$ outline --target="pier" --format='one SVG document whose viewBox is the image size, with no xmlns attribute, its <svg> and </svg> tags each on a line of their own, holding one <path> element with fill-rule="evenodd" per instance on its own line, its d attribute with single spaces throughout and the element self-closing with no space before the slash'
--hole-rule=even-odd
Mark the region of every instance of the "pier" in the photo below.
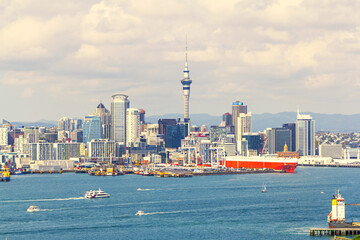
<svg viewBox="0 0 360 240">
<path fill-rule="evenodd" d="M 310 236 L 341 236 L 356 235 L 360 234 L 360 228 L 311 228 L 310 231 Z"/>
</svg>

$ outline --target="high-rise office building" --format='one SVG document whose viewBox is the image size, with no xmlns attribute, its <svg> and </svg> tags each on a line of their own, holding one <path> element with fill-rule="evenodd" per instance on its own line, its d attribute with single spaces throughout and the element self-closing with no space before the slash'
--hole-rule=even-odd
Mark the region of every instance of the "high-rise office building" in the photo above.
<svg viewBox="0 0 360 240">
<path fill-rule="evenodd" d="M 260 152 L 260 134 L 258 133 L 244 133 L 242 136 L 243 139 L 247 140 L 248 144 L 248 150 L 252 150 L 256 151 L 256 155 L 258 155 Z"/>
<path fill-rule="evenodd" d="M 298 112 L 297 116 L 296 125 L 296 151 L 300 153 L 298 154 L 301 156 L 315 155 L 315 122 L 310 115 L 303 115 Z"/>
<path fill-rule="evenodd" d="M 84 120 L 83 127 L 83 142 L 85 143 L 89 142 L 94 139 L 100 139 L 101 137 L 101 121 L 100 117 L 96 116 L 86 116 Z"/>
<path fill-rule="evenodd" d="M 140 113 L 140 124 L 145 124 L 145 115 L 146 111 L 143 109 L 139 109 Z"/>
<path fill-rule="evenodd" d="M 247 114 L 247 106 L 242 103 L 244 102 L 237 101 L 232 103 L 232 123 L 235 127 L 235 133 L 236 137 L 238 135 L 237 132 L 238 127 L 237 124 L 238 123 L 237 118 L 239 117 L 240 113 Z"/>
<path fill-rule="evenodd" d="M 140 110 L 135 108 L 129 108 L 127 109 L 126 122 L 126 146 L 129 147 L 137 141 L 139 141 L 140 134 L 139 130 L 140 126 Z"/>
<path fill-rule="evenodd" d="M 189 119 L 189 104 L 190 90 L 190 86 L 192 82 L 191 78 L 190 80 L 188 65 L 187 54 L 187 44 L 186 46 L 186 55 L 184 73 L 184 77 L 181 81 L 181 82 L 183 86 L 184 104 L 184 121 L 188 121 Z"/>
<path fill-rule="evenodd" d="M 165 135 L 166 129 L 167 126 L 170 125 L 176 125 L 177 123 L 176 119 L 160 119 L 158 120 L 159 130 L 159 134 L 161 134 Z"/>
<path fill-rule="evenodd" d="M 40 136 L 39 132 L 39 128 L 37 127 L 25 127 L 24 130 L 24 138 L 28 139 L 28 142 L 31 143 L 38 143 L 39 141 Z"/>
<path fill-rule="evenodd" d="M 296 151 L 296 124 L 294 123 L 285 123 L 287 124 L 283 124 L 283 128 L 286 128 L 290 130 L 291 134 L 291 145 L 288 145 L 288 149 L 290 152 L 295 151 Z"/>
<path fill-rule="evenodd" d="M 111 118 L 111 114 L 109 110 L 108 111 L 102 103 L 100 103 L 95 110 L 96 111 L 92 114 L 95 116 L 96 116 L 100 117 L 101 121 L 102 130 L 101 133 L 101 138 L 104 139 L 110 139 Z"/>
<path fill-rule="evenodd" d="M 245 133 L 249 133 L 252 132 L 252 116 L 251 112 L 249 113 L 239 113 L 239 115 L 237 118 L 236 140 L 237 142 L 238 152 L 239 150 L 241 154 L 241 149 L 243 149 L 241 146 L 242 135 Z"/>
<path fill-rule="evenodd" d="M 121 142 L 125 144 L 126 144 L 126 110 L 130 107 L 130 103 L 127 96 L 123 94 L 116 94 L 112 96 L 111 107 L 111 139 L 115 141 L 116 142 Z"/>
<path fill-rule="evenodd" d="M 291 130 L 287 128 L 270 128 L 266 130 L 266 132 L 268 140 L 268 148 L 269 154 L 274 154 L 278 152 L 282 152 L 286 143 L 287 146 L 291 146 L 292 142 L 292 139 Z"/>
<path fill-rule="evenodd" d="M 0 145 L 8 145 L 8 132 L 9 132 L 8 128 L 4 127 L 1 127 L 0 130 Z"/>
<path fill-rule="evenodd" d="M 223 114 L 222 120 L 225 122 L 225 126 L 231 126 L 233 123 L 232 118 L 232 114 L 228 113 L 224 113 L 226 114 Z"/>
<path fill-rule="evenodd" d="M 70 132 L 74 129 L 73 122 L 72 118 L 64 117 L 60 119 L 59 118 L 58 125 L 58 130 L 60 131 L 64 130 L 62 131 Z"/>
<path fill-rule="evenodd" d="M 83 123 L 82 119 L 74 119 L 72 120 L 73 124 L 73 130 L 77 130 L 82 129 Z"/>
</svg>

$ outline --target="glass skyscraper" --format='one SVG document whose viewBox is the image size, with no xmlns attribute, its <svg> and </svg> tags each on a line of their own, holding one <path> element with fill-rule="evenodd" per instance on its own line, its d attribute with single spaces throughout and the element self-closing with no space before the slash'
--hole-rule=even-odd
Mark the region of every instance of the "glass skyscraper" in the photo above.
<svg viewBox="0 0 360 240">
<path fill-rule="evenodd" d="M 101 121 L 100 117 L 94 116 L 86 116 L 84 120 L 83 127 L 83 142 L 85 143 L 89 142 L 94 139 L 100 139 L 102 130 Z"/>
<path fill-rule="evenodd" d="M 315 155 L 315 122 L 310 115 L 300 115 L 299 112 L 297 117 L 296 124 L 296 151 L 299 152 L 299 156 Z"/>
<path fill-rule="evenodd" d="M 115 141 L 116 142 L 121 142 L 126 143 L 126 112 L 129 107 L 130 107 L 130 103 L 127 96 L 123 94 L 116 94 L 112 96 L 111 107 L 111 139 Z"/>
</svg>

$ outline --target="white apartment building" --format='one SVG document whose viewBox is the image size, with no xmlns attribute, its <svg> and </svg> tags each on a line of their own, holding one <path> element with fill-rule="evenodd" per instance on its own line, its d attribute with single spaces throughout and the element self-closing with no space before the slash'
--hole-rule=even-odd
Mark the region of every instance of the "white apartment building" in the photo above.
<svg viewBox="0 0 360 240">
<path fill-rule="evenodd" d="M 135 108 L 128 108 L 126 111 L 126 146 L 130 146 L 138 140 L 140 136 L 140 114 L 140 110 Z"/>
</svg>

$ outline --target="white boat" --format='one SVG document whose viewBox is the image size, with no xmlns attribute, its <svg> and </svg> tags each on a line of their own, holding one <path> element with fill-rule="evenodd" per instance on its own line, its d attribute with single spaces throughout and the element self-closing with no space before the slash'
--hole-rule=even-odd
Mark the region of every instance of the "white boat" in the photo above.
<svg viewBox="0 0 360 240">
<path fill-rule="evenodd" d="M 263 184 L 261 192 L 263 193 L 267 192 L 266 187 L 266 186 L 267 185 Z"/>
<path fill-rule="evenodd" d="M 144 190 L 142 188 L 138 188 L 137 191 L 139 191 Z"/>
<path fill-rule="evenodd" d="M 37 206 L 30 206 L 27 210 L 27 212 L 39 212 L 40 210 L 41 209 Z"/>
<path fill-rule="evenodd" d="M 142 210 L 140 210 L 134 215 L 138 215 L 141 216 L 145 214 Z"/>
<path fill-rule="evenodd" d="M 91 190 L 87 192 L 86 192 L 84 197 L 89 199 L 94 198 L 106 198 L 110 197 L 110 194 L 106 193 L 99 188 L 99 190 Z"/>
</svg>

